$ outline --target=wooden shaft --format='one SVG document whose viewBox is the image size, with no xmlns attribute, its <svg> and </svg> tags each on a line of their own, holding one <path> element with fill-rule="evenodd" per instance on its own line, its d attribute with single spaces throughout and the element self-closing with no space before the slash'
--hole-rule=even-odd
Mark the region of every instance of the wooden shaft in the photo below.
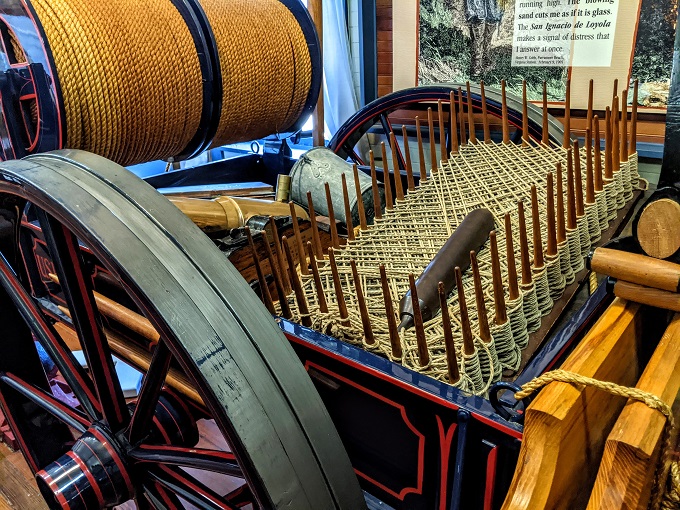
<svg viewBox="0 0 680 510">
<path fill-rule="evenodd" d="M 413 175 L 412 163 L 410 153 L 410 149 L 406 125 L 402 125 L 402 132 L 404 147 L 404 157 L 405 161 L 407 180 L 408 192 L 412 192 L 415 191 L 415 183 Z"/>
<path fill-rule="evenodd" d="M 595 204 L 594 183 L 593 156 L 592 151 L 592 133 L 589 126 L 586 130 L 586 139 L 587 143 L 586 148 L 586 198 L 585 200 L 586 204 Z"/>
<path fill-rule="evenodd" d="M 612 137 L 611 114 L 609 107 L 607 106 L 605 116 L 605 157 L 604 178 L 608 180 L 613 179 L 613 168 L 612 149 L 613 151 L 612 142 Z"/>
<path fill-rule="evenodd" d="M 427 175 L 426 171 L 424 150 L 420 120 L 418 116 L 415 117 L 417 136 L 419 159 L 420 181 L 425 182 Z"/>
<path fill-rule="evenodd" d="M 614 100 L 614 99 L 618 94 L 618 80 L 617 77 L 614 81 L 613 86 L 612 101 L 612 105 Z"/>
<path fill-rule="evenodd" d="M 419 304 L 414 275 L 411 273 L 409 277 L 410 292 L 414 315 L 414 324 L 417 343 L 419 356 L 419 362 L 420 366 L 425 366 L 430 362 L 429 352 L 425 335 L 423 321 Z"/>
<path fill-rule="evenodd" d="M 442 320 L 442 325 L 444 336 L 444 340 L 446 356 L 449 383 L 454 384 L 460 380 L 460 375 L 455 348 L 450 317 L 448 310 L 447 298 L 443 282 L 439 282 L 438 289 L 440 301 L 440 305 Z"/>
<path fill-rule="evenodd" d="M 369 150 L 370 167 L 371 171 L 372 186 L 372 190 L 374 205 L 374 211 L 375 219 L 382 219 L 382 206 L 379 191 L 373 151 Z"/>
<path fill-rule="evenodd" d="M 591 256 L 590 265 L 591 270 L 599 274 L 607 275 L 617 279 L 657 289 L 676 293 L 680 291 L 680 264 L 670 262 L 643 255 L 630 253 L 606 248 L 597 248 Z"/>
<path fill-rule="evenodd" d="M 506 253 L 508 269 L 508 275 L 509 297 L 511 301 L 518 299 L 519 295 L 519 291 L 518 280 L 512 234 L 511 216 L 507 212 L 504 219 L 505 223 L 506 249 Z"/>
<path fill-rule="evenodd" d="M 339 310 L 339 315 L 341 319 L 348 319 L 348 313 L 340 278 L 335 260 L 334 249 L 329 248 L 328 252 L 329 256 L 329 261 L 331 269 L 335 292 Z"/>
<path fill-rule="evenodd" d="M 251 251 L 261 292 L 262 300 L 270 314 L 275 314 L 275 310 L 269 289 L 260 261 L 249 227 L 247 225 L 244 229 L 246 234 L 248 243 Z M 268 241 L 265 233 L 265 243 L 268 243 Z"/>
<path fill-rule="evenodd" d="M 298 221 L 297 216 L 295 213 L 295 207 L 293 202 L 289 202 L 289 204 L 295 240 L 297 244 L 299 256 L 300 268 L 303 275 L 309 275 L 304 246 Z M 293 258 L 288 258 L 287 263 L 290 270 L 294 273 L 295 267 Z"/>
<path fill-rule="evenodd" d="M 556 209 L 557 231 L 557 243 L 560 244 L 566 240 L 565 209 L 564 203 L 563 180 L 562 165 L 558 162 L 556 165 Z"/>
<path fill-rule="evenodd" d="M 361 318 L 364 336 L 367 344 L 371 345 L 375 343 L 375 340 L 373 334 L 372 327 L 362 287 L 357 268 L 356 263 L 352 258 L 350 264 L 352 272 L 354 285 Z"/>
<path fill-rule="evenodd" d="M 576 198 L 574 186 L 574 174 L 572 153 L 572 149 L 570 148 L 567 154 L 567 228 L 571 230 L 576 229 L 577 225 L 576 220 Z"/>
<path fill-rule="evenodd" d="M 521 261 L 522 281 L 522 285 L 530 285 L 533 280 L 530 264 L 530 258 L 528 244 L 528 240 L 524 208 L 524 204 L 520 201 L 518 204 L 518 220 L 520 232 L 520 249 Z"/>
<path fill-rule="evenodd" d="M 434 127 L 433 114 L 432 109 L 430 106 L 427 111 L 428 115 L 429 143 L 430 143 L 431 172 L 432 174 L 436 173 L 438 168 L 437 154 L 436 151 L 436 143 Z"/>
<path fill-rule="evenodd" d="M 269 222 L 273 236 L 274 246 L 274 251 L 278 262 L 284 290 L 284 294 L 287 295 L 292 292 L 292 287 L 288 275 L 288 266 L 286 262 L 281 244 L 281 239 L 276 222 L 273 216 L 269 216 Z"/>
<path fill-rule="evenodd" d="M 466 298 L 462 278 L 462 273 L 460 267 L 455 267 L 455 274 L 459 308 L 461 328 L 463 339 L 463 350 L 466 355 L 473 355 L 475 351 L 474 339 L 471 330 L 469 317 L 467 309 Z"/>
<path fill-rule="evenodd" d="M 438 101 L 438 117 L 439 133 L 440 153 L 442 162 L 448 161 L 448 157 L 446 145 L 446 132 L 444 119 L 443 104 L 441 98 Z"/>
<path fill-rule="evenodd" d="M 312 273 L 319 306 L 319 311 L 322 313 L 328 313 L 328 308 L 324 290 L 321 280 L 317 263 L 316 258 L 312 256 L 313 250 L 311 242 L 307 242 L 307 250 L 309 254 L 310 258 Z"/>
<path fill-rule="evenodd" d="M 450 91 L 449 98 L 450 101 L 449 106 L 449 126 L 451 141 L 452 153 L 457 154 L 459 151 L 458 128 L 456 120 L 457 119 L 456 108 L 456 104 L 454 91 Z"/>
<path fill-rule="evenodd" d="M 484 139 L 484 143 L 490 143 L 491 141 L 490 129 L 487 108 L 485 90 L 485 85 L 483 79 L 480 83 L 481 97 L 482 112 L 482 116 Z"/>
<path fill-rule="evenodd" d="M 394 171 L 393 173 L 394 177 L 396 197 L 396 200 L 400 201 L 404 201 L 404 196 L 403 185 L 399 168 L 398 159 L 398 146 L 394 132 L 390 132 L 390 141 Z"/>
<path fill-rule="evenodd" d="M 566 83 L 565 104 L 564 123 L 564 127 L 563 148 L 567 149 L 571 146 L 570 139 L 570 130 L 571 126 L 570 115 L 570 79 L 567 79 Z"/>
<path fill-rule="evenodd" d="M 616 281 L 613 289 L 614 295 L 622 299 L 638 303 L 676 312 L 680 312 L 680 294 L 643 286 L 625 281 Z"/>
<path fill-rule="evenodd" d="M 492 266 L 493 291 L 494 297 L 494 302 L 496 313 L 496 324 L 501 325 L 507 322 L 507 316 L 506 307 L 500 264 L 496 235 L 495 231 L 492 231 L 489 237 L 490 241 L 490 246 Z"/>
<path fill-rule="evenodd" d="M 327 204 L 329 222 L 331 237 L 332 246 L 335 248 L 339 248 L 339 237 L 337 229 L 337 225 L 335 216 L 334 211 L 331 192 L 330 188 L 329 183 L 325 182 L 324 185 Z"/>
<path fill-rule="evenodd" d="M 549 172 L 547 176 L 547 241 L 546 254 L 551 257 L 557 256 L 557 240 L 556 221 L 555 210 L 553 173 Z"/>
<path fill-rule="evenodd" d="M 594 133 L 594 157 L 595 161 L 594 176 L 594 189 L 597 191 L 603 191 L 602 161 L 600 132 L 599 125 L 599 118 L 596 114 L 593 119 Z"/>
<path fill-rule="evenodd" d="M 522 85 L 522 145 L 527 147 L 530 135 L 529 132 L 529 127 L 528 110 L 527 101 L 526 80 L 523 80 Z"/>
<path fill-rule="evenodd" d="M 286 258 L 288 262 L 289 272 L 290 279 L 292 283 L 296 301 L 301 318 L 302 324 L 307 327 L 311 327 L 312 323 L 309 313 L 306 300 L 299 277 L 293 263 L 293 258 L 288 240 L 285 235 L 282 239 L 282 244 Z M 305 255 L 304 247 L 300 254 L 300 258 L 303 259 Z"/>
<path fill-rule="evenodd" d="M 548 146 L 550 141 L 549 128 L 548 110 L 547 91 L 547 84 L 545 80 L 543 82 L 543 93 L 542 100 L 543 98 L 542 121 L 542 138 L 541 143 L 546 146 Z"/>
<path fill-rule="evenodd" d="M 467 116 L 470 136 L 469 137 L 471 143 L 475 144 L 477 143 L 476 132 L 476 128 L 474 120 L 474 114 L 472 106 L 472 100 L 470 88 L 470 82 L 468 81 L 466 82 L 467 102 L 467 106 L 468 112 Z"/>
<path fill-rule="evenodd" d="M 620 169 L 621 158 L 620 157 L 620 127 L 619 104 L 619 100 L 618 96 L 614 98 L 614 107 L 612 111 L 612 124 L 613 132 L 612 130 L 613 144 L 612 148 L 613 168 L 613 172 L 618 172 Z"/>
<path fill-rule="evenodd" d="M 634 83 L 634 88 L 632 108 L 631 114 L 630 141 L 629 151 L 631 155 L 637 152 L 637 122 L 638 100 L 638 80 L 636 79 Z"/>
<path fill-rule="evenodd" d="M 460 142 L 461 146 L 466 145 L 468 141 L 468 137 L 466 133 L 465 116 L 465 111 L 463 99 L 462 89 L 460 86 L 458 89 L 458 96 L 459 116 L 460 138 Z"/>
<path fill-rule="evenodd" d="M 628 107 L 627 102 L 628 94 L 628 90 L 624 90 L 622 93 L 621 102 L 621 133 L 620 156 L 620 160 L 623 162 L 627 162 L 629 153 L 628 144 Z"/>
<path fill-rule="evenodd" d="M 533 247 L 534 249 L 534 266 L 537 270 L 543 268 L 544 264 L 541 230 L 537 192 L 536 186 L 532 184 L 531 189 L 532 215 Z"/>
<path fill-rule="evenodd" d="M 320 260 L 323 259 L 323 249 L 320 238 L 319 233 L 315 210 L 312 197 L 312 194 L 309 190 L 307 193 L 308 208 L 310 219 L 312 234 L 312 238 L 313 244 L 315 251 L 315 257 Z"/>
<path fill-rule="evenodd" d="M 579 144 L 578 140 L 574 140 L 573 144 L 574 164 L 575 191 L 576 205 L 576 214 L 578 218 L 584 215 L 583 181 L 582 180 L 581 162 Z"/>
<path fill-rule="evenodd" d="M 324 134 L 325 129 L 324 114 L 324 100 L 323 83 L 321 89 L 313 115 L 313 145 L 316 147 L 325 145 Z M 308 9 L 315 26 L 318 36 L 319 48 L 322 54 L 323 32 L 323 15 L 322 0 L 310 0 L 308 4 Z"/>
<path fill-rule="evenodd" d="M 485 344 L 488 344 L 492 339 L 489 326 L 483 287 L 480 274 L 477 257 L 475 252 L 471 251 L 470 255 L 471 265 L 475 290 L 475 295 L 478 319 L 479 327 L 479 333 L 480 337 Z M 515 276 L 515 282 L 517 281 L 516 274 Z"/>
<path fill-rule="evenodd" d="M 505 80 L 501 80 L 502 102 L 502 125 L 503 143 L 508 144 L 510 143 L 508 114 L 506 92 L 506 84 Z"/>
<path fill-rule="evenodd" d="M 390 175 L 390 171 L 389 164 L 387 159 L 386 146 L 384 142 L 381 142 L 381 150 L 383 166 L 383 181 L 385 192 L 385 196 L 386 210 L 393 210 L 393 199 L 391 183 Z"/>
<path fill-rule="evenodd" d="M 594 86 L 594 80 L 590 79 L 589 83 L 588 100 L 587 113 L 586 126 L 590 127 L 592 125 L 593 113 L 593 108 Z M 586 142 L 589 146 L 592 142 L 592 138 L 586 137 Z"/>
<path fill-rule="evenodd" d="M 388 325 L 388 329 L 392 353 L 395 358 L 401 358 L 403 354 L 401 344 L 400 337 L 398 332 L 395 311 L 394 309 L 386 273 L 384 265 L 380 263 L 379 267 L 381 278 L 381 283 Z"/>
<path fill-rule="evenodd" d="M 363 201 L 363 197 L 360 184 L 357 165 L 353 163 L 353 175 L 354 179 L 357 202 L 358 213 L 360 222 L 360 230 L 365 232 L 368 228 L 364 205 Z"/>
<path fill-rule="evenodd" d="M 346 227 L 349 241 L 355 240 L 354 226 L 353 223 L 348 191 L 345 173 L 342 173 L 341 177 L 343 196 L 344 207 L 346 222 Z"/>
<path fill-rule="evenodd" d="M 281 268 L 275 259 L 269 242 L 265 242 L 265 246 L 272 273 L 274 277 L 275 284 L 283 317 L 287 319 L 292 318 L 292 314 L 290 309 L 288 303 L 281 273 Z M 270 217 L 270 223 L 274 219 Z M 315 259 L 313 264 L 316 264 Z"/>
</svg>

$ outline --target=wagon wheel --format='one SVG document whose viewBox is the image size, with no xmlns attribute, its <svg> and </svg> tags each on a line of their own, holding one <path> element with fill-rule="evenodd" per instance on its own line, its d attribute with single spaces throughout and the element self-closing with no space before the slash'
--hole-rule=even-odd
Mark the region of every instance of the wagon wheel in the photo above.
<svg viewBox="0 0 680 510">
<path fill-rule="evenodd" d="M 465 103 L 467 99 L 466 84 L 442 84 L 405 89 L 389 94 L 370 103 L 356 113 L 343 124 L 329 143 L 329 148 L 344 159 L 350 159 L 360 165 L 367 165 L 366 149 L 369 145 L 365 139 L 367 133 L 376 131 L 389 144 L 389 134 L 393 129 L 393 122 L 408 113 L 413 117 L 413 110 L 420 111 L 421 122 L 425 119 L 423 126 L 427 126 L 426 107 L 433 107 L 436 117 L 437 101 L 441 99 L 446 113 L 450 112 L 450 91 L 457 92 L 461 87 Z M 521 138 L 522 114 L 522 100 L 516 96 L 506 93 L 509 123 L 511 128 L 515 128 L 512 139 L 517 143 Z M 540 141 L 542 136 L 542 110 L 530 102 L 527 106 L 529 121 L 529 130 L 531 138 Z M 501 118 L 501 95 L 499 91 L 487 87 L 485 93 L 488 116 Z M 549 132 L 551 140 L 558 144 L 562 144 L 563 128 L 560 122 L 549 116 Z M 471 86 L 473 111 L 481 113 L 481 92 L 479 86 Z M 402 149 L 403 144 L 398 129 L 395 133 L 399 146 L 397 150 L 400 169 L 405 169 Z M 447 126 L 447 144 L 451 149 Z"/>
<path fill-rule="evenodd" d="M 3 352 L 0 358 L 0 403 L 50 508 L 108 508 L 133 498 L 138 508 L 237 508 L 354 509 L 366 506 L 347 456 L 321 400 L 285 337 L 233 266 L 184 215 L 150 187 L 119 166 L 97 156 L 77 151 L 63 151 L 0 164 L 0 319 L 3 330 Z M 91 276 L 80 251 L 83 245 L 97 257 L 160 334 L 136 402 L 125 401 L 112 363 L 112 336 L 93 296 Z M 20 213 L 28 202 L 35 209 L 64 296 L 76 338 L 87 359 L 87 371 L 80 366 L 59 331 L 65 327 L 54 304 L 30 292 L 22 250 L 18 246 Z M 197 446 L 196 416 L 170 387 L 170 371 L 184 373 L 229 450 Z M 68 402 L 52 390 L 50 362 L 76 398 Z"/>
</svg>

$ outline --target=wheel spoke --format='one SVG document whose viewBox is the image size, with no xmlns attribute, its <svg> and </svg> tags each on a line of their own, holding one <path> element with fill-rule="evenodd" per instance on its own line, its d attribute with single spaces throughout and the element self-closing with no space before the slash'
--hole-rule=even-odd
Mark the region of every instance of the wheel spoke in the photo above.
<svg viewBox="0 0 680 510">
<path fill-rule="evenodd" d="M 58 400 L 48 393 L 21 379 L 9 373 L 0 374 L 0 380 L 60 420 L 75 429 L 80 433 L 84 433 L 91 424 L 87 417 Z"/>
<path fill-rule="evenodd" d="M 395 162 L 392 162 L 393 169 L 396 179 L 399 174 L 398 170 L 404 170 L 406 167 L 404 158 L 402 152 L 401 148 L 396 140 L 396 135 L 395 140 L 398 160 L 395 166 Z M 394 131 L 387 115 L 384 112 L 380 117 L 381 122 L 384 132 L 386 129 L 386 134 L 389 146 L 391 147 L 390 133 Z"/>
<path fill-rule="evenodd" d="M 230 492 L 224 496 L 224 499 L 233 505 L 239 507 L 239 508 L 248 504 L 254 504 L 254 499 L 251 490 L 247 484 L 244 484 Z"/>
<path fill-rule="evenodd" d="M 148 475 L 151 479 L 180 497 L 184 499 L 189 503 L 201 508 L 217 510 L 237 510 L 238 507 L 232 505 L 226 502 L 222 497 L 189 474 L 178 469 L 165 466 L 159 466 L 158 468 L 149 470 Z"/>
<path fill-rule="evenodd" d="M 0 254 L 0 283 L 8 294 L 35 336 L 54 362 L 81 405 L 92 421 L 101 418 L 101 411 L 92 382 L 61 338 L 47 321 L 43 314 L 19 281 L 2 254 Z"/>
<path fill-rule="evenodd" d="M 129 456 L 136 461 L 167 465 L 181 466 L 220 473 L 243 478 L 243 473 L 232 453 L 215 450 L 196 448 L 188 448 L 160 445 L 140 445 L 130 450 Z"/>
<path fill-rule="evenodd" d="M 353 146 L 352 146 L 348 143 L 344 144 L 344 148 L 346 152 L 353 161 L 358 165 L 365 165 L 364 161 L 355 150 Z"/>
<path fill-rule="evenodd" d="M 104 417 L 114 434 L 127 427 L 130 417 L 116 373 L 107 340 L 103 332 L 102 321 L 96 305 L 92 290 L 91 279 L 85 272 L 77 238 L 63 225 L 40 209 L 38 217 L 69 308 L 73 322 L 81 342 L 95 386 Z"/>
<path fill-rule="evenodd" d="M 143 484 L 143 489 L 145 498 L 138 498 L 137 505 L 139 510 L 146 510 L 147 508 L 151 508 L 148 504 L 144 505 L 141 500 L 143 499 L 152 505 L 154 509 L 163 510 L 174 510 L 183 508 L 183 506 L 177 497 L 158 484 L 159 483 L 151 483 Z"/>
</svg>

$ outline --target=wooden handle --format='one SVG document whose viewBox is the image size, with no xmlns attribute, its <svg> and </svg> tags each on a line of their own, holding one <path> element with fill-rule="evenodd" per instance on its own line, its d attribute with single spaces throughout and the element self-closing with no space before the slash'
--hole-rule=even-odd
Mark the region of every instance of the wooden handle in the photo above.
<svg viewBox="0 0 680 510">
<path fill-rule="evenodd" d="M 597 273 L 608 275 L 616 279 L 674 293 L 680 292 L 680 265 L 646 256 L 605 248 L 597 248 L 593 253 L 590 260 L 590 268 Z"/>
<path fill-rule="evenodd" d="M 630 301 L 676 312 L 680 312 L 680 294 L 676 293 L 643 286 L 637 284 L 619 280 L 614 283 L 613 290 L 615 296 Z"/>
</svg>

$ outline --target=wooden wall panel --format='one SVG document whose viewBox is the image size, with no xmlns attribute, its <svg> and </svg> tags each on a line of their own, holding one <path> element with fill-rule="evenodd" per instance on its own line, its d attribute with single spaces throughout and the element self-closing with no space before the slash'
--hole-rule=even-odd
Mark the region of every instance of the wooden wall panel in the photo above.
<svg viewBox="0 0 680 510">
<path fill-rule="evenodd" d="M 376 0 L 377 52 L 378 74 L 378 96 L 382 96 L 391 93 L 393 88 L 393 64 L 392 23 L 393 19 L 392 10 L 392 0 Z"/>
</svg>

